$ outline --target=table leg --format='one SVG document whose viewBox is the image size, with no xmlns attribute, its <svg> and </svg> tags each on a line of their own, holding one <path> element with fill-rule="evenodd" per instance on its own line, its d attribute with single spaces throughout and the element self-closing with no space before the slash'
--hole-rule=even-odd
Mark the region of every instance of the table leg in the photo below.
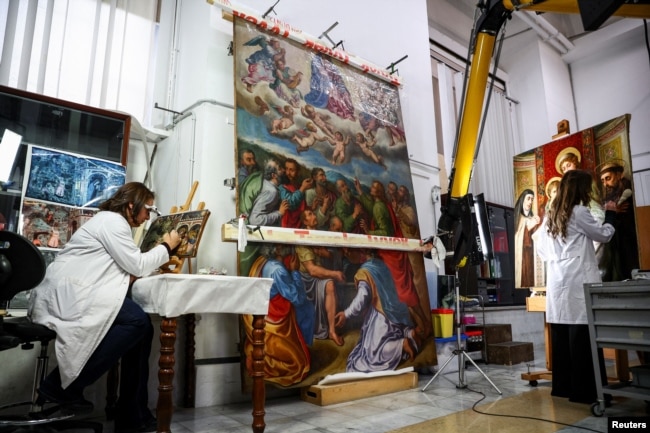
<svg viewBox="0 0 650 433">
<path fill-rule="evenodd" d="M 177 318 L 168 318 L 162 317 L 160 339 L 161 345 L 160 350 L 158 379 L 159 379 L 157 408 L 156 412 L 157 416 L 157 433 L 171 433 L 170 427 L 172 416 L 173 406 L 172 395 L 173 387 L 174 367 L 175 363 L 174 350 L 176 338 Z"/>
<path fill-rule="evenodd" d="M 252 342 L 253 346 L 252 357 L 252 373 L 253 387 L 252 391 L 253 405 L 253 422 L 252 427 L 254 433 L 263 433 L 265 428 L 265 423 L 264 418 L 265 412 L 264 408 L 265 402 L 264 363 L 264 355 L 265 315 L 253 315 L 253 321 Z"/>
<path fill-rule="evenodd" d="M 195 408 L 196 380 L 195 357 L 195 338 L 196 318 L 195 314 L 188 314 L 183 316 L 185 320 L 186 331 L 185 346 L 185 390 L 184 405 L 188 408 Z"/>
</svg>

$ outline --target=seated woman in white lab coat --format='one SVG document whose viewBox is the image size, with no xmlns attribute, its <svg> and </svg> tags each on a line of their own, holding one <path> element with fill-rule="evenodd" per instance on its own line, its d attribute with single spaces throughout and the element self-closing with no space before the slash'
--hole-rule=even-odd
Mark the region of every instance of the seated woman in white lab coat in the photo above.
<svg viewBox="0 0 650 433">
<path fill-rule="evenodd" d="M 155 194 L 140 182 L 131 182 L 120 187 L 113 196 L 100 205 L 100 211 L 76 231 L 47 270 L 44 280 L 31 292 L 29 313 L 32 321 L 47 326 L 57 333 L 55 348 L 58 365 L 44 380 L 39 389 L 39 403 L 51 402 L 66 405 L 75 410 L 92 410 L 92 404 L 84 399 L 83 389 L 98 379 L 121 359 L 120 393 L 115 420 L 115 433 L 156 431 L 156 421 L 147 407 L 148 358 L 150 353 L 153 330 L 149 316 L 127 296 L 130 283 L 135 278 L 147 275 L 168 261 L 172 250 L 178 246 L 180 239 L 175 231 L 163 235 L 163 243 L 143 254 L 134 242 L 131 229 L 139 226 L 149 219 L 150 212 L 157 210 L 153 204 Z"/>
</svg>

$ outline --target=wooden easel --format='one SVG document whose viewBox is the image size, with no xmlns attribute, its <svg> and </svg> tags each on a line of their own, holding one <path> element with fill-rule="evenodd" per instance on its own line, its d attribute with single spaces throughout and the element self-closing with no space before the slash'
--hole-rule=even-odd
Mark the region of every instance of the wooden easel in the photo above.
<svg viewBox="0 0 650 433">
<path fill-rule="evenodd" d="M 196 384 L 195 361 L 195 336 L 196 318 L 195 314 L 184 314 L 185 326 L 185 367 L 184 374 L 185 378 L 184 401 L 185 407 L 195 407 L 195 394 Z M 184 265 L 185 258 L 181 258 L 177 256 L 172 256 L 169 261 L 160 267 L 161 272 L 166 273 L 181 273 Z M 188 211 L 199 184 L 199 181 L 194 181 L 184 204 L 177 206 L 173 206 L 170 210 L 170 214 Z M 161 325 L 161 344 L 163 344 L 163 338 L 169 338 L 170 332 L 176 329 L 176 318 L 163 318 Z M 160 371 L 169 371 L 170 377 L 169 382 L 173 376 L 173 361 L 161 358 L 160 363 L 161 367 L 163 367 L 163 363 L 167 363 L 167 369 L 164 368 Z M 192 265 L 192 259 L 188 257 L 188 274 L 193 274 Z M 198 202 L 196 210 L 203 210 L 205 207 L 205 202 Z M 167 344 L 172 352 L 171 356 L 173 359 L 173 344 Z"/>
<path fill-rule="evenodd" d="M 169 261 L 160 267 L 160 271 L 163 273 L 181 273 L 184 263 L 185 258 L 180 258 L 176 256 L 172 256 Z M 170 214 L 188 211 L 190 208 L 192 200 L 198 187 L 199 181 L 194 181 L 191 188 L 185 203 L 179 206 L 173 206 L 170 210 Z M 188 261 L 188 274 L 193 274 L 191 257 Z M 205 202 L 200 202 L 195 210 L 203 210 L 205 207 Z"/>
<path fill-rule="evenodd" d="M 550 324 L 546 322 L 545 304 L 546 296 L 526 297 L 526 311 L 531 312 L 544 312 L 544 336 L 545 346 L 546 366 L 547 370 L 545 370 L 534 372 L 529 371 L 521 374 L 521 379 L 529 381 L 530 386 L 536 386 L 539 380 L 552 380 L 552 359 Z M 536 287 L 536 291 L 545 291 L 545 287 Z"/>
</svg>

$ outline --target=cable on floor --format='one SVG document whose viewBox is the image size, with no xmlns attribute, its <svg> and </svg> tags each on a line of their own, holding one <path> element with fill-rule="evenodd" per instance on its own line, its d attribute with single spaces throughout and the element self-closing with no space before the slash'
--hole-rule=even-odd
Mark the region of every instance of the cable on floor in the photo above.
<svg viewBox="0 0 650 433">
<path fill-rule="evenodd" d="M 589 431 L 597 433 L 607 433 L 600 431 L 585 427 L 578 426 L 574 424 L 569 424 L 547 419 L 535 417 L 517 415 L 499 414 L 484 412 L 481 411 L 476 408 L 477 405 L 487 397 L 483 392 L 479 391 L 466 387 L 467 390 L 481 395 L 483 397 L 477 401 L 473 404 L 472 409 L 475 412 L 483 415 L 504 417 L 513 418 L 526 419 L 546 422 L 560 425 L 575 428 Z"/>
</svg>

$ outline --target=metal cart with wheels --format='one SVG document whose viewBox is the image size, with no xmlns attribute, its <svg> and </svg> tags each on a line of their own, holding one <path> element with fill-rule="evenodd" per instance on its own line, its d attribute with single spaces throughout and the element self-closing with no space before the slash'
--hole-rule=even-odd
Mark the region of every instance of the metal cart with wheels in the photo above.
<svg viewBox="0 0 650 433">
<path fill-rule="evenodd" d="M 634 281 L 594 283 L 584 285 L 588 322 L 598 399 L 591 407 L 591 411 L 594 416 L 602 416 L 605 411 L 604 393 L 619 396 L 645 400 L 647 405 L 650 400 L 650 386 L 639 386 L 629 381 L 623 381 L 603 386 L 600 380 L 601 375 L 597 352 L 597 348 L 611 348 L 627 350 L 650 351 L 650 280 L 638 280 Z"/>
</svg>

